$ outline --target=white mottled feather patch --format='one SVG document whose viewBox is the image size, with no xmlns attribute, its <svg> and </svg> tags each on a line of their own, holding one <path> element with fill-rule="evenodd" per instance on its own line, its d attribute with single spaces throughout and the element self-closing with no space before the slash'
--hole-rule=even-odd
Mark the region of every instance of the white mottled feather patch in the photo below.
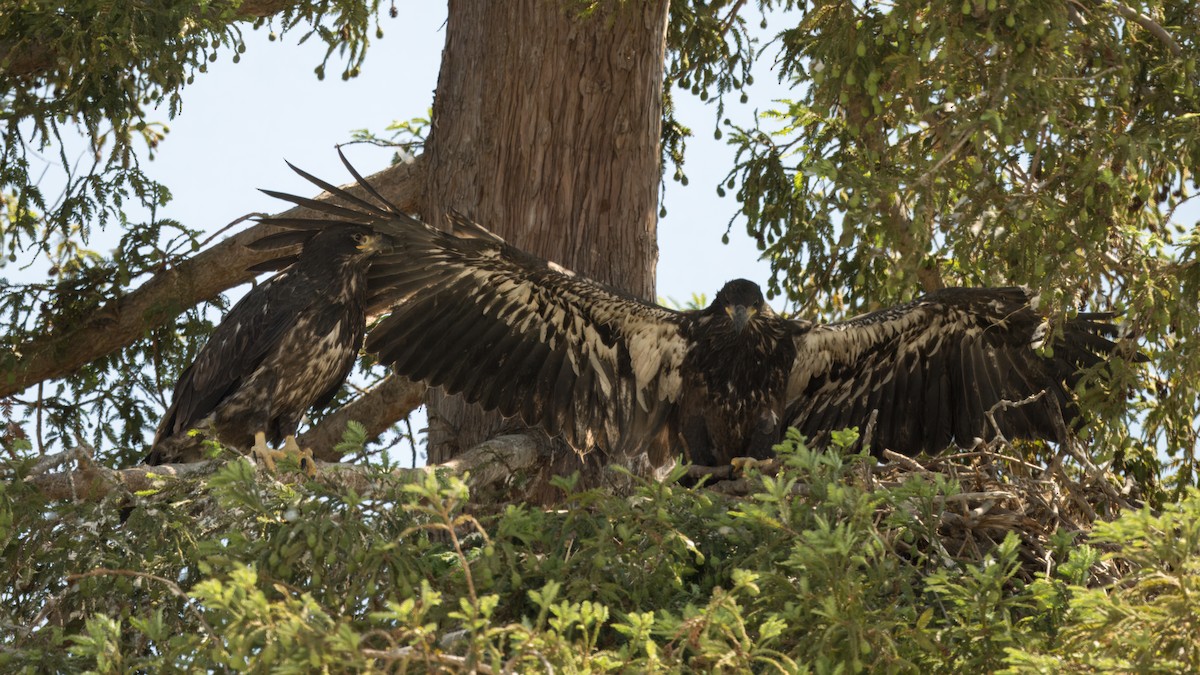
<svg viewBox="0 0 1200 675">
<path fill-rule="evenodd" d="M 650 404 L 645 395 L 651 391 L 661 400 L 675 402 L 682 385 L 680 367 L 687 352 L 687 344 L 673 324 L 661 323 L 651 323 L 637 328 L 628 336 L 628 342 L 638 401 L 643 410 L 649 410 Z"/>
<path fill-rule="evenodd" d="M 551 261 L 547 261 L 547 265 L 549 269 L 565 276 L 572 277 L 576 276 L 574 272 L 556 263 Z"/>
</svg>

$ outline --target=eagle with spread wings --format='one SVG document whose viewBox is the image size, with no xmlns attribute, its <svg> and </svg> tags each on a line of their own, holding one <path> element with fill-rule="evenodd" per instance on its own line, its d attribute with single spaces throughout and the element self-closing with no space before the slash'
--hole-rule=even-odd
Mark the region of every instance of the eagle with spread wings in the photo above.
<svg viewBox="0 0 1200 675">
<path fill-rule="evenodd" d="M 693 464 L 722 465 L 737 457 L 766 458 L 789 425 L 819 443 L 835 430 L 859 426 L 872 453 L 888 449 L 910 455 L 939 452 L 954 443 L 964 447 L 1002 434 L 1007 438 L 1064 441 L 1080 421 L 1073 391 L 1085 370 L 1105 361 L 1114 353 L 1116 332 L 1110 312 L 1080 313 L 1053 331 L 1036 308 L 1036 298 L 1022 288 L 947 288 L 907 304 L 828 324 L 783 318 L 772 312 L 756 283 L 741 279 L 727 282 L 704 310 L 679 311 L 647 302 L 526 253 L 465 217 L 451 216 L 448 231 L 437 230 L 400 211 L 341 158 L 364 191 L 361 198 L 292 166 L 299 174 L 341 200 L 339 204 L 269 191 L 271 195 L 321 212 L 318 218 L 264 217 L 263 222 L 289 229 L 275 239 L 288 244 L 340 228 L 367 229 L 387 239 L 389 251 L 374 258 L 367 273 L 369 305 L 390 307 L 390 313 L 368 333 L 365 348 L 399 373 L 560 436 L 582 453 L 599 446 L 618 458 L 649 452 L 651 464 L 660 465 L 681 451 Z"/>
</svg>

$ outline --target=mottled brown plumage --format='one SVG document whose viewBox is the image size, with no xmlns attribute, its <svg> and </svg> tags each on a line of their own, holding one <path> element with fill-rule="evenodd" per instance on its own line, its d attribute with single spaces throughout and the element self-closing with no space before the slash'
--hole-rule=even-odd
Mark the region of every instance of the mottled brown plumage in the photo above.
<svg viewBox="0 0 1200 675">
<path fill-rule="evenodd" d="M 1079 423 L 1073 392 L 1083 370 L 1100 364 L 1114 347 L 1113 313 L 1082 313 L 1065 323 L 1054 337 L 1052 356 L 1039 351 L 1051 327 L 1033 308 L 1036 298 L 1023 288 L 946 288 L 912 302 L 828 325 L 798 322 L 797 356 L 789 377 L 786 420 L 810 438 L 821 439 L 833 430 L 856 425 L 869 438 L 875 453 L 885 448 L 910 455 L 939 452 L 953 443 L 963 447 L 996 437 L 989 412 L 1007 439 L 1065 441 L 1070 427 Z M 1022 405 L 1006 406 L 1000 402 L 1017 403 L 1038 396 Z"/>
<path fill-rule="evenodd" d="M 677 311 L 649 303 L 527 254 L 465 218 L 453 217 L 445 233 L 401 213 L 347 165 L 371 198 L 363 200 L 307 174 L 299 173 L 349 203 L 345 207 L 278 193 L 269 193 L 325 213 L 324 219 L 264 219 L 300 233 L 333 227 L 370 228 L 386 237 L 392 250 L 374 262 L 367 279 L 373 301 L 391 306 L 391 314 L 369 333 L 365 347 L 398 372 L 560 435 L 582 453 L 598 446 L 620 459 L 650 451 L 654 465 L 681 451 L 697 464 L 723 464 L 738 456 L 766 457 L 789 424 L 820 442 L 831 431 L 855 425 L 870 434 L 871 448 L 914 454 L 995 437 L 987 413 L 991 410 L 1006 437 L 1064 440 L 1077 415 L 1072 394 L 1079 370 L 1102 362 L 1113 349 L 1111 313 L 1081 314 L 1056 333 L 1053 357 L 1036 351 L 1048 328 L 1023 289 L 946 289 L 902 306 L 827 325 L 779 318 L 770 311 L 757 284 L 742 279 L 727 283 L 706 310 Z M 1040 397 L 1006 410 L 1000 401 L 1021 401 L 1040 393 Z"/>
<path fill-rule="evenodd" d="M 229 312 L 174 387 L 173 400 L 159 426 L 146 463 L 151 465 L 200 460 L 203 439 L 209 437 L 245 451 L 251 448 L 258 432 L 274 445 L 294 434 L 304 414 L 312 407 L 325 405 L 333 398 L 353 364 L 363 339 L 365 325 L 366 273 L 369 257 L 377 252 L 378 237 L 365 228 L 336 228 L 312 234 L 295 263 L 248 293 Z M 199 428 L 200 436 L 187 433 Z"/>
</svg>

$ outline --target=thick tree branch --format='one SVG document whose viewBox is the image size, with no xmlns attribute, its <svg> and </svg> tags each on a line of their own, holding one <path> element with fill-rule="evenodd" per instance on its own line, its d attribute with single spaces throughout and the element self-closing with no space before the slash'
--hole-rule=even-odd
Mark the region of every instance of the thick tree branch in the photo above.
<svg viewBox="0 0 1200 675">
<path fill-rule="evenodd" d="M 472 474 L 468 484 L 475 488 L 481 488 L 504 481 L 516 473 L 534 468 L 540 464 L 544 457 L 544 449 L 537 439 L 527 434 L 509 434 L 495 437 L 476 446 L 439 466 L 460 474 L 468 472 Z"/>
<path fill-rule="evenodd" d="M 134 291 L 112 301 L 80 323 L 65 326 L 17 348 L 17 365 L 12 373 L 0 373 L 0 398 L 17 393 L 38 382 L 66 375 L 84 364 L 107 355 L 132 343 L 151 329 L 172 320 L 188 308 L 253 278 L 247 268 L 277 256 L 278 252 L 252 251 L 245 245 L 275 230 L 262 225 L 255 225 L 191 257 L 163 269 Z M 417 211 L 421 201 L 423 162 L 419 160 L 411 164 L 393 166 L 370 177 L 372 184 L 386 197 L 405 210 Z M 304 215 L 307 210 L 297 207 L 284 213 L 289 216 Z M 361 195 L 361 188 L 350 186 L 350 192 Z"/>
<path fill-rule="evenodd" d="M 25 78 L 37 76 L 53 69 L 58 62 L 59 56 L 52 40 L 19 38 L 14 40 L 0 40 L 0 73 L 12 78 Z M 245 21 L 272 16 L 300 3 L 296 0 L 246 0 L 237 7 L 233 17 L 235 21 Z M 214 4 L 197 2 L 195 10 L 217 16 L 228 7 L 228 3 L 218 3 Z"/>
<path fill-rule="evenodd" d="M 1139 25 L 1148 31 L 1164 44 L 1170 51 L 1174 57 L 1180 58 L 1184 55 L 1181 47 L 1171 34 L 1161 25 L 1149 17 L 1123 3 L 1113 0 L 1109 3 L 1122 17 Z"/>
<path fill-rule="evenodd" d="M 26 484 L 37 488 L 46 500 L 98 501 L 116 489 L 132 492 L 161 488 L 162 478 L 182 480 L 211 474 L 220 463 L 214 460 L 196 463 L 153 466 L 140 465 L 122 470 L 115 470 L 81 461 L 79 468 L 38 475 L 31 475 L 24 480 Z"/>
<path fill-rule="evenodd" d="M 542 458 L 541 451 L 535 439 L 523 434 L 501 436 L 485 441 L 446 463 L 416 468 L 400 468 L 391 470 L 390 475 L 396 477 L 410 477 L 415 480 L 431 471 L 446 471 L 459 475 L 470 474 L 467 482 L 474 493 L 506 480 L 515 473 L 532 469 L 538 465 Z M 378 473 L 369 466 L 340 463 L 323 464 L 318 463 L 318 480 L 327 480 L 343 487 L 352 489 L 359 494 L 368 494 L 377 486 Z"/>
<path fill-rule="evenodd" d="M 315 457 L 323 461 L 339 461 L 342 456 L 333 449 L 341 438 L 349 420 L 357 421 L 366 428 L 368 440 L 373 440 L 399 420 L 423 403 L 426 386 L 391 373 L 365 393 L 322 420 L 317 426 L 299 437 L 298 442 L 303 447 L 311 448 Z"/>
<path fill-rule="evenodd" d="M 165 482 L 197 478 L 211 474 L 222 462 L 215 460 L 194 463 L 151 466 L 142 465 L 116 470 L 92 464 L 79 451 L 70 450 L 48 461 L 47 466 L 55 464 L 55 459 L 77 460 L 77 468 L 47 473 L 32 472 L 24 481 L 26 485 L 34 487 L 48 500 L 98 501 L 113 491 L 132 492 L 162 488 Z M 431 471 L 448 471 L 459 475 L 470 473 L 468 484 L 474 489 L 482 489 L 506 479 L 515 473 L 537 467 L 542 457 L 537 441 L 526 435 L 507 435 L 488 440 L 444 464 L 412 469 L 393 469 L 390 476 L 418 478 Z M 353 489 L 360 494 L 368 494 L 377 484 L 380 476 L 371 466 L 317 462 L 317 479 Z M 280 479 L 289 480 L 284 474 Z"/>
</svg>

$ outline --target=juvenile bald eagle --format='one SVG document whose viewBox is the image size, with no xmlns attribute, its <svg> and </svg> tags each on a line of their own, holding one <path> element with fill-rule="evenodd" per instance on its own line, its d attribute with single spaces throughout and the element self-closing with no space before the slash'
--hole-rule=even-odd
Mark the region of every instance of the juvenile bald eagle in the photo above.
<svg viewBox="0 0 1200 675">
<path fill-rule="evenodd" d="M 312 407 L 326 405 L 335 395 L 355 361 L 365 330 L 366 273 L 370 257 L 379 251 L 383 238 L 362 227 L 337 227 L 310 236 L 293 265 L 250 291 L 232 308 L 176 384 L 171 405 L 162 420 L 145 463 L 153 465 L 200 460 L 203 437 L 215 438 L 228 446 L 251 451 L 271 468 L 277 454 L 266 446 L 284 441 L 286 451 L 300 452 L 294 437 L 301 418 Z M 189 435 L 191 429 L 201 429 L 201 436 Z"/>
<path fill-rule="evenodd" d="M 347 163 L 347 167 L 374 201 L 359 198 L 297 169 L 301 175 L 349 203 L 346 207 L 268 191 L 271 195 L 324 212 L 326 220 L 264 219 L 301 232 L 333 227 L 370 228 L 388 237 L 391 251 L 374 262 L 368 277 L 374 302 L 391 305 L 391 314 L 370 332 L 365 347 L 400 373 L 560 435 L 583 453 L 597 445 L 621 457 L 649 451 L 656 466 L 681 449 L 694 464 L 719 465 L 739 456 L 767 457 L 788 425 L 819 441 L 832 431 L 852 426 L 868 431 L 871 451 L 932 452 L 996 436 L 988 414 L 1007 438 L 1065 440 L 1078 415 L 1071 393 L 1083 369 L 1101 362 L 1114 346 L 1110 312 L 1080 314 L 1056 332 L 1052 357 L 1036 351 L 1048 332 L 1044 319 L 1030 306 L 1031 294 L 1019 288 L 945 289 L 905 305 L 830 324 L 784 319 L 772 313 L 756 283 L 739 279 L 727 283 L 703 311 L 677 311 L 646 302 L 527 254 L 465 218 L 451 217 L 450 232 L 438 231 L 402 213 L 384 199 Z"/>
</svg>

